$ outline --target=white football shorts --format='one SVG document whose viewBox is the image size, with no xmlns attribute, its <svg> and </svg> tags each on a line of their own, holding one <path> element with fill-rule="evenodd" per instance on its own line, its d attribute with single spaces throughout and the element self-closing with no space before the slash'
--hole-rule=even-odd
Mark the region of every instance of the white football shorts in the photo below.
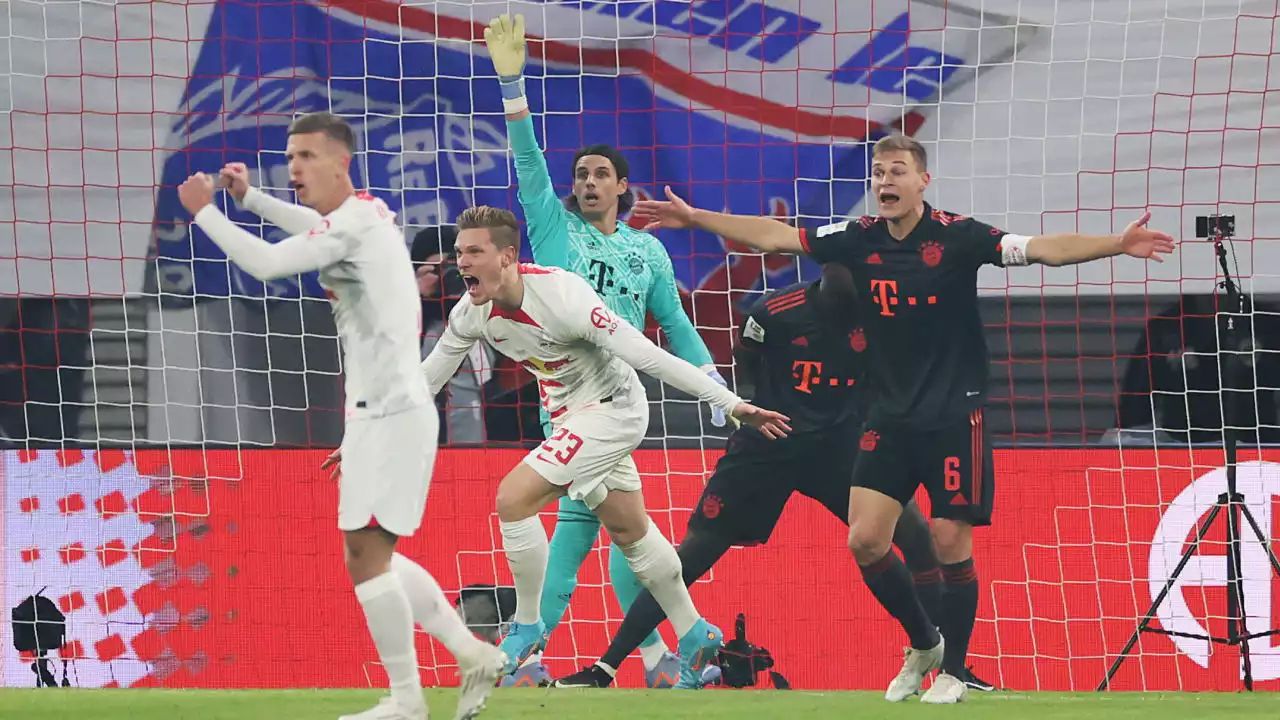
<svg viewBox="0 0 1280 720">
<path fill-rule="evenodd" d="M 524 461 L 550 483 L 567 489 L 569 497 L 583 502 L 593 510 L 604 500 L 610 490 L 637 491 L 641 489 L 640 475 L 631 455 L 645 437 L 649 422 L 648 404 L 643 393 L 638 393 L 639 398 L 627 398 L 625 406 L 610 402 L 587 407 L 573 412 L 560 424 L 554 424 L 551 436 L 526 456 Z"/>
<path fill-rule="evenodd" d="M 399 537 L 410 537 L 421 525 L 436 454 L 439 428 L 438 410 L 433 404 L 390 415 L 348 419 L 343 440 L 339 500 L 338 524 L 339 530 L 350 531 L 376 525 Z"/>
</svg>

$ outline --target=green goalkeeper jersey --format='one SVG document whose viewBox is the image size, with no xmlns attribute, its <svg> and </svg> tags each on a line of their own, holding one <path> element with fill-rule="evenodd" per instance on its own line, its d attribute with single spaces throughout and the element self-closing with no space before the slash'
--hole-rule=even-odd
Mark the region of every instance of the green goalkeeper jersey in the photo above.
<svg viewBox="0 0 1280 720">
<path fill-rule="evenodd" d="M 508 121 L 509 140 L 514 154 L 518 181 L 518 199 L 525 213 L 533 259 L 536 264 L 567 269 L 588 281 L 612 311 L 640 330 L 645 328 L 646 312 L 652 312 L 664 333 L 673 354 L 698 367 L 710 365 L 713 359 L 682 306 L 670 257 L 658 238 L 619 222 L 613 235 L 605 235 L 577 213 L 567 209 L 554 189 L 545 157 L 537 142 L 531 115 L 516 121 Z M 544 432 L 549 432 L 549 421 L 545 409 L 539 409 Z"/>
<path fill-rule="evenodd" d="M 518 199 L 525 213 L 534 262 L 541 265 L 564 268 L 586 279 L 610 309 L 638 329 L 644 330 L 646 312 L 652 312 L 666 336 L 673 354 L 698 367 L 713 363 L 710 354 L 682 306 L 670 258 L 661 242 L 653 236 L 619 222 L 613 235 L 605 235 L 577 213 L 567 209 L 553 187 L 544 155 L 536 139 L 531 115 L 516 121 L 508 121 L 509 139 L 514 152 L 518 181 Z"/>
</svg>

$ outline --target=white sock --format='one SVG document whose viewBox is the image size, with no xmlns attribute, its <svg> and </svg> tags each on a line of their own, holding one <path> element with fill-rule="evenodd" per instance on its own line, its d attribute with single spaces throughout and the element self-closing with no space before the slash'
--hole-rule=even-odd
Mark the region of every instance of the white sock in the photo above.
<svg viewBox="0 0 1280 720">
<path fill-rule="evenodd" d="M 660 640 L 648 646 L 641 646 L 639 650 L 644 666 L 648 670 L 654 669 L 661 661 L 668 649 L 664 641 Z"/>
<path fill-rule="evenodd" d="M 682 579 L 682 565 L 676 550 L 651 522 L 642 539 L 630 545 L 620 547 L 631 568 L 646 589 L 651 593 L 671 622 L 677 636 L 682 638 L 689 632 L 700 617 L 692 602 L 689 592 Z"/>
<path fill-rule="evenodd" d="M 461 659 L 475 653 L 471 649 L 479 640 L 466 626 L 459 614 L 450 606 L 440 586 L 426 569 L 399 553 L 394 553 L 391 562 L 391 570 L 399 580 L 411 607 L 413 620 L 427 632 L 441 642 L 455 658 Z"/>
<path fill-rule="evenodd" d="M 662 657 L 667 654 L 667 643 L 662 642 L 659 638 L 659 641 L 652 644 L 643 644 L 640 648 L 640 660 L 644 662 L 644 670 L 652 670 L 662 661 Z"/>
<path fill-rule="evenodd" d="M 396 575 L 388 572 L 354 586 L 355 593 L 364 611 L 370 633 L 390 682 L 390 688 L 393 699 L 403 706 L 412 708 L 419 707 L 425 702 L 421 686 L 413 635 L 413 619 L 409 600 Z"/>
<path fill-rule="evenodd" d="M 514 621 L 521 624 L 532 624 L 540 621 L 540 601 L 548 562 L 549 548 L 547 536 L 541 521 L 536 515 L 517 522 L 500 522 L 504 550 L 514 581 L 517 600 Z"/>
</svg>

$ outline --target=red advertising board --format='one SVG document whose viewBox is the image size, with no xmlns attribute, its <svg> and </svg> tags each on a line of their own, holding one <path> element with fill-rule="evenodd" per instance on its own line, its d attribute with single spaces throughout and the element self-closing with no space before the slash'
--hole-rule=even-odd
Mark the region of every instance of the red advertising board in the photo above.
<svg viewBox="0 0 1280 720">
<path fill-rule="evenodd" d="M 170 687 L 342 687 L 382 680 L 341 560 L 334 485 L 318 470 L 322 452 L 157 450 L 135 452 L 15 452 L 3 456 L 4 595 L 10 606 L 41 587 L 66 612 L 74 679 L 85 685 L 158 685 Z M 971 656 L 978 675 L 1015 689 L 1086 690 L 1095 686 L 1185 549 L 1188 539 L 1225 485 L 1219 452 L 1086 449 L 998 451 L 996 516 L 992 527 L 976 532 L 975 550 L 983 591 Z M 845 546 L 845 527 L 815 503 L 797 497 L 789 507 L 768 546 L 734 550 L 693 593 L 705 616 L 727 630 L 745 612 L 749 640 L 770 650 L 779 669 L 797 689 L 882 688 L 899 668 L 904 636 L 868 594 Z M 442 450 L 423 527 L 401 550 L 428 568 L 448 590 L 475 583 L 509 583 L 492 505 L 496 484 L 523 455 L 517 450 Z M 1239 686 L 1239 650 L 1146 634 L 1116 679 L 1116 689 L 1179 690 L 1235 689 Z M 621 614 L 602 580 L 605 556 L 597 552 L 585 564 L 568 621 L 553 636 L 547 661 L 558 675 L 601 653 Z M 1221 524 L 1183 574 L 1156 624 L 1174 631 L 1226 633 L 1224 532 Z M 717 453 L 646 451 L 635 458 L 646 478 L 646 500 L 660 528 L 678 541 Z M 1276 536 L 1274 498 L 1280 491 L 1280 451 L 1242 456 L 1238 484 L 1266 534 Z M 1250 538 L 1242 549 L 1250 630 L 1280 626 L 1274 581 L 1261 545 Z M 1250 645 L 1258 687 L 1280 690 L 1280 641 L 1264 637 Z M 451 659 L 423 637 L 420 644 L 427 683 L 455 683 Z M 27 663 L 14 656 L 4 662 L 3 685 L 31 685 Z M 625 687 L 639 682 L 638 660 L 620 675 Z"/>
</svg>

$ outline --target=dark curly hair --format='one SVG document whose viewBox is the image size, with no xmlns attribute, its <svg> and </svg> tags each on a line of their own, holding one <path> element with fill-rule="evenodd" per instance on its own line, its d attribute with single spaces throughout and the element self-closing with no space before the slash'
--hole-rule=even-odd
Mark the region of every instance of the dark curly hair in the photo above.
<svg viewBox="0 0 1280 720">
<path fill-rule="evenodd" d="M 608 159 L 612 165 L 619 180 L 629 179 L 629 164 L 624 156 L 615 148 L 606 144 L 593 144 L 581 148 L 574 156 L 571 167 L 571 176 L 576 176 L 576 168 L 579 161 L 586 156 L 597 155 Z M 628 189 L 618 197 L 618 215 L 622 216 L 629 212 L 635 202 L 635 196 L 629 186 Z M 577 196 L 571 193 L 562 200 L 566 208 L 574 212 L 580 212 Z"/>
</svg>

